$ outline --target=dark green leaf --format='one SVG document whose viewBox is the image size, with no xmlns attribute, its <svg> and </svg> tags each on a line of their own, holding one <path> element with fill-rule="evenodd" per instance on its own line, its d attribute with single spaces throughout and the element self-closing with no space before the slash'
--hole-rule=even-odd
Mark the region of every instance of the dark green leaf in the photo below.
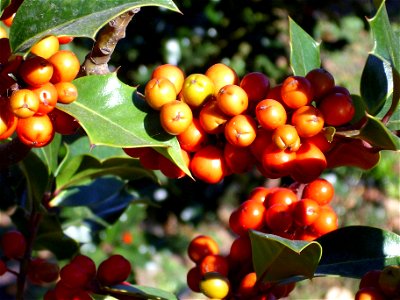
<svg viewBox="0 0 400 300">
<path fill-rule="evenodd" d="M 175 11 L 179 11 L 172 0 L 116 0 L 112 1 L 96 0 L 75 0 L 72 2 L 68 0 L 30 0 L 23 2 L 18 11 L 14 20 L 10 33 L 10 43 L 14 53 L 26 53 L 32 46 L 35 42 L 48 35 L 62 35 L 94 38 L 97 32 L 108 22 L 124 12 L 140 7 L 147 6 L 160 6 Z"/>
<path fill-rule="evenodd" d="M 34 207 L 37 211 L 41 207 L 44 196 L 50 189 L 51 181 L 48 170 L 48 166 L 46 166 L 42 160 L 35 154 L 31 151 L 24 160 L 20 161 L 20 167 L 24 174 L 27 181 L 28 195 L 28 200 L 27 209 L 30 210 Z"/>
<path fill-rule="evenodd" d="M 321 256 L 322 250 L 321 246 L 316 242 L 310 242 L 286 239 L 275 235 L 263 233 L 251 230 L 250 234 L 253 257 L 253 263 L 257 277 L 264 281 L 275 282 L 294 276 L 303 276 L 307 278 L 312 278 L 316 269 Z"/>
<path fill-rule="evenodd" d="M 61 105 L 58 107 L 77 118 L 89 137 L 90 145 L 102 145 L 119 148 L 126 147 L 154 147 L 164 155 L 171 159 L 183 170 L 188 174 L 190 173 L 182 158 L 180 147 L 176 138 L 166 133 L 161 126 L 159 118 L 159 112 L 151 109 L 147 104 L 144 99 L 137 94 L 134 88 L 122 83 L 117 77 L 116 73 L 106 75 L 90 76 L 82 77 L 74 81 L 79 93 L 79 99 L 71 104 L 65 105 Z"/>
<path fill-rule="evenodd" d="M 115 222 L 130 203 L 135 200 L 136 197 L 132 194 L 127 192 L 125 188 L 126 182 L 115 177 L 102 177 L 94 180 L 85 185 L 78 185 L 69 187 L 62 192 L 52 201 L 52 205 L 64 207 L 69 206 L 86 206 L 98 217 L 111 224 Z"/>
<path fill-rule="evenodd" d="M 319 265 L 316 271 L 316 275 L 337 275 L 347 277 L 361 278 L 367 271 L 375 269 L 382 269 L 387 265 L 400 264 L 400 235 L 377 228 L 362 226 L 350 226 L 338 229 L 321 237 L 316 240 L 323 247 L 323 254 Z"/>
<path fill-rule="evenodd" d="M 361 79 L 361 85 L 360 89 L 361 95 L 365 102 L 368 113 L 372 115 L 376 115 L 381 109 L 389 98 L 392 92 L 393 84 L 393 79 L 391 67 L 389 63 L 372 54 L 370 54 L 364 67 Z"/>
<path fill-rule="evenodd" d="M 368 20 L 372 31 L 374 41 L 374 45 L 373 54 L 374 54 L 386 60 L 392 64 L 399 73 L 400 69 L 400 41 L 399 36 L 394 33 L 386 10 L 385 1 L 382 2 L 375 16 Z"/>
<path fill-rule="evenodd" d="M 135 285 L 125 284 L 116 285 L 111 287 L 103 288 L 111 295 L 118 298 L 118 295 L 122 295 L 134 297 L 134 299 L 159 300 L 178 300 L 177 296 L 169 292 L 155 288 L 151 287 Z"/>
<path fill-rule="evenodd" d="M 84 136 L 80 137 L 72 142 L 66 144 L 68 148 L 70 157 L 86 154 L 90 154 L 90 155 L 95 157 L 100 160 L 106 159 L 112 157 L 128 157 L 121 148 L 116 147 L 100 146 L 91 146 L 88 138 L 85 134 Z"/>
<path fill-rule="evenodd" d="M 154 179 L 154 174 L 150 171 L 142 168 L 139 163 L 138 160 L 130 158 L 111 158 L 102 162 L 90 155 L 82 155 L 74 157 L 65 163 L 59 173 L 56 179 L 56 190 L 59 192 L 67 187 L 85 183 L 89 180 L 94 178 L 106 175 L 115 175 L 125 179 L 129 179 L 131 180 L 147 176 Z"/>
<path fill-rule="evenodd" d="M 289 17 L 290 37 L 290 63 L 294 74 L 300 76 L 304 76 L 310 71 L 315 68 L 319 68 L 321 64 L 320 55 L 320 44 L 318 43 L 307 33 Z"/>
<path fill-rule="evenodd" d="M 35 153 L 43 162 L 48 168 L 48 171 L 49 175 L 53 175 L 57 172 L 58 164 L 58 156 L 61 144 L 61 135 L 57 134 L 56 134 L 53 139 L 51 143 L 44 147 L 36 148 L 32 149 Z"/>
<path fill-rule="evenodd" d="M 400 150 L 400 139 L 396 136 L 378 119 L 372 116 L 367 115 L 367 119 L 366 123 L 360 130 L 358 137 L 370 143 L 372 146 L 386 150 Z"/>
<path fill-rule="evenodd" d="M 351 121 L 352 124 L 355 124 L 362 120 L 364 118 L 365 118 L 366 109 L 366 104 L 363 98 L 360 96 L 352 94 L 351 96 L 355 109 L 355 113 L 352 120 Z"/>
</svg>

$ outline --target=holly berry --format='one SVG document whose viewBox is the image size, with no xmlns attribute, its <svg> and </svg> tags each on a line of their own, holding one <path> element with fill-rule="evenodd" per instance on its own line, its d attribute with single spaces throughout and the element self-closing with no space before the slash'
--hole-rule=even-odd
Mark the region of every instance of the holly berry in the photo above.
<svg viewBox="0 0 400 300">
<path fill-rule="evenodd" d="M 100 264 L 98 268 L 96 277 L 99 282 L 103 285 L 108 286 L 124 282 L 129 276 L 131 272 L 131 265 L 129 261 L 121 255 L 116 254 L 111 256 L 102 262 Z"/>
<path fill-rule="evenodd" d="M 26 249 L 27 245 L 26 240 L 23 234 L 19 231 L 15 230 L 11 230 L 11 231 L 6 232 L 2 235 L 0 243 L 1 248 L 4 256 L 11 259 L 20 259 L 24 256 Z"/>
</svg>

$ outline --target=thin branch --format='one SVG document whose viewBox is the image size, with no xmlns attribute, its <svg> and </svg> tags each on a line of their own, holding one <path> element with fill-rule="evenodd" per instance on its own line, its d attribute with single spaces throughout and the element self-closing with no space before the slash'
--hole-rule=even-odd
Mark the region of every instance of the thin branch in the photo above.
<svg viewBox="0 0 400 300">
<path fill-rule="evenodd" d="M 80 76 L 98 74 L 98 75 L 110 73 L 108 63 L 115 48 L 119 40 L 125 37 L 126 28 L 133 17 L 136 14 L 140 11 L 140 7 L 135 9 L 131 10 L 124 13 L 108 23 L 99 33 L 96 41 L 90 53 L 86 57 L 81 69 Z"/>
</svg>

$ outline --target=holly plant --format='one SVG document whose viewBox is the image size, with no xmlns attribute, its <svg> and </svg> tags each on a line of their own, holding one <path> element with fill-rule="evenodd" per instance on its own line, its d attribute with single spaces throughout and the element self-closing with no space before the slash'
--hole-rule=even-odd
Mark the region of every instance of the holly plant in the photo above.
<svg viewBox="0 0 400 300">
<path fill-rule="evenodd" d="M 119 68 L 109 65 L 120 40 L 126 38 L 126 28 L 133 19 L 150 5 L 168 10 L 178 18 L 185 13 L 171 0 L 60 1 L 46 0 L 2 0 L 0 4 L 1 21 L 9 28 L 0 32 L 0 208 L 10 214 L 13 228 L 0 235 L 0 279 L 7 274 L 16 277 L 16 299 L 28 299 L 31 287 L 38 286 L 45 290 L 44 299 L 177 299 L 177 295 L 154 286 L 145 286 L 135 281 L 130 253 L 111 253 L 97 265 L 91 257 L 81 254 L 85 243 L 76 240 L 66 233 L 67 224 L 77 215 L 91 224 L 93 236 L 98 237 L 128 213 L 141 214 L 141 204 L 161 209 L 145 195 L 171 182 L 187 181 L 200 190 L 215 187 L 235 174 L 247 175 L 255 172 L 266 179 L 284 179 L 288 184 L 272 188 L 258 186 L 230 213 L 228 230 L 234 239 L 228 254 L 221 253 L 217 242 L 205 233 L 186 242 L 187 254 L 195 265 L 187 273 L 187 284 L 191 290 L 214 299 L 276 299 L 285 297 L 294 289 L 297 282 L 317 277 L 338 276 L 363 279 L 370 271 L 378 271 L 374 288 L 361 284 L 358 298 L 363 293 L 380 293 L 382 300 L 400 296 L 400 236 L 393 232 L 369 226 L 338 226 L 338 216 L 330 203 L 334 193 L 333 185 L 322 177 L 323 172 L 343 166 L 368 171 L 379 164 L 382 151 L 399 152 L 400 38 L 390 23 L 384 0 L 380 3 L 373 17 L 367 19 L 373 43 L 362 71 L 359 94 L 351 94 L 347 88 L 336 83 L 333 75 L 322 67 L 320 45 L 290 17 L 288 21 L 291 72 L 280 82 L 256 70 L 239 77 L 233 68 L 221 62 L 205 67 L 202 73 L 187 74 L 177 65 L 163 64 L 155 68 L 143 89 L 139 90 L 137 84 L 124 82 L 119 78 Z M 92 49 L 83 55 L 74 52 L 71 43 L 78 40 L 89 41 Z M 127 235 L 124 240 L 130 244 L 131 237 Z M 154 184 L 142 186 L 143 180 Z"/>
</svg>

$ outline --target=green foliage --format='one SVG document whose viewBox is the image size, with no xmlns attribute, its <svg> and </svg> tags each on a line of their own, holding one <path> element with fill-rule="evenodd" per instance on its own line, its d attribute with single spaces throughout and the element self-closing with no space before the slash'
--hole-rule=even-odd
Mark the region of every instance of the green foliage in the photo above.
<svg viewBox="0 0 400 300">
<path fill-rule="evenodd" d="M 320 54 L 320 45 L 298 25 L 289 17 L 290 39 L 290 64 L 294 74 L 300 76 L 305 76 L 310 70 L 321 67 Z"/>
<path fill-rule="evenodd" d="M 139 231 L 139 223 L 146 215 L 136 203 L 154 204 L 142 195 L 144 187 L 135 183 L 144 178 L 156 184 L 160 183 L 155 173 L 142 168 L 137 160 L 126 157 L 121 147 L 152 147 L 174 162 L 189 175 L 180 153 L 180 148 L 176 138 L 164 132 L 160 124 L 158 113 L 150 109 L 136 88 L 122 82 L 118 72 L 106 75 L 95 75 L 78 78 L 74 82 L 78 89 L 80 99 L 69 105 L 57 104 L 59 108 L 78 119 L 84 131 L 83 137 L 74 136 L 69 139 L 56 135 L 51 144 L 43 148 L 35 149 L 18 165 L 24 175 L 26 187 L 19 201 L 20 207 L 13 216 L 14 223 L 25 232 L 29 232 L 32 220 L 28 220 L 27 215 L 40 216 L 40 221 L 34 245 L 35 250 L 49 249 L 59 259 L 68 259 L 80 250 L 80 244 L 63 233 L 69 225 L 88 225 L 94 236 L 104 229 L 107 241 L 112 245 L 120 242 L 121 217 L 124 213 L 139 212 L 133 230 Z M 344 276 L 360 278 L 367 270 L 400 263 L 400 237 L 394 233 L 371 227 L 356 226 L 341 228 L 312 242 L 296 241 L 254 231 L 250 233 L 252 244 L 254 269 L 263 281 L 281 282 L 296 281 L 317 276 Z M 374 48 L 369 55 L 362 73 L 360 95 L 352 96 L 358 109 L 349 131 L 332 132 L 353 139 L 362 139 L 378 150 L 400 150 L 400 140 L 392 131 L 400 129 L 400 113 L 398 107 L 400 95 L 400 66 L 399 35 L 392 30 L 383 0 L 376 15 L 368 20 L 373 36 Z M 80 0 L 71 5 L 58 1 L 33 0 L 24 2 L 18 12 L 10 32 L 11 47 L 16 54 L 27 54 L 33 44 L 48 34 L 93 38 L 108 21 L 126 11 L 143 6 L 156 6 L 179 12 L 177 7 L 171 0 L 143 1 L 88 1 Z M 253 34 L 252 29 L 272 21 L 256 10 L 258 0 L 238 15 L 246 24 L 233 29 L 229 19 L 215 1 L 205 4 L 205 17 L 215 27 L 209 28 L 209 34 L 216 28 L 223 33 L 227 31 L 238 46 L 232 50 L 230 40 L 225 38 L 206 42 L 187 28 L 181 29 L 183 38 L 175 38 L 181 46 L 187 41 L 194 48 L 203 44 L 196 53 L 180 46 L 182 58 L 191 61 L 195 68 L 204 68 L 206 57 L 212 55 L 215 59 L 223 50 L 233 58 L 226 59 L 241 75 L 249 68 L 243 64 L 252 52 L 255 56 L 252 67 L 269 71 L 278 82 L 283 73 L 265 53 L 255 53 L 261 48 L 278 48 L 272 28 L 265 28 L 270 35 L 263 40 L 258 34 L 251 35 L 251 42 L 242 41 L 247 34 Z M 289 17 L 290 49 L 290 65 L 294 74 L 304 76 L 308 71 L 321 66 L 320 46 L 305 29 Z M 178 299 L 174 294 L 159 289 L 135 285 L 120 285 L 108 288 L 112 295 L 122 294 L 132 296 L 136 299 Z M 6 0 L 1 0 L 1 12 L 10 3 Z M 132 248 L 124 247 L 125 254 L 133 253 Z M 170 185 L 171 190 L 178 189 L 179 185 Z M 135 59 L 140 53 L 130 52 Z M 146 242 L 142 235 L 138 243 Z M 360 128 L 356 125 L 361 121 L 365 121 Z M 258 48 L 260 40 L 266 45 Z M 157 43 L 166 43 L 158 38 Z"/>
<path fill-rule="evenodd" d="M 323 252 L 321 260 L 316 271 L 316 276 L 325 275 L 337 275 L 347 277 L 361 278 L 367 271 L 375 269 L 382 269 L 388 265 L 395 265 L 400 263 L 400 236 L 392 232 L 385 231 L 378 228 L 363 226 L 349 226 L 340 228 L 321 237 L 316 240 L 323 248 Z"/>
<path fill-rule="evenodd" d="M 113 19 L 122 13 L 135 8 L 152 5 L 161 6 L 172 10 L 179 11 L 171 0 L 135 1 L 130 0 L 104 1 L 92 1 L 78 0 L 72 5 L 67 1 L 61 1 L 51 2 L 44 0 L 34 0 L 32 1 L 24 1 L 20 7 L 14 20 L 13 25 L 10 31 L 10 43 L 12 52 L 26 54 L 35 42 L 48 35 L 62 35 L 95 38 L 96 33 L 109 21 Z"/>
<path fill-rule="evenodd" d="M 171 159 L 188 174 L 190 173 L 185 164 L 181 156 L 180 147 L 175 137 L 168 134 L 163 130 L 159 120 L 159 114 L 150 108 L 141 96 L 136 92 L 134 88 L 122 83 L 118 78 L 116 73 L 112 73 L 107 75 L 101 75 L 85 76 L 75 80 L 74 82 L 78 90 L 79 96 L 79 100 L 67 105 L 59 105 L 60 108 L 78 119 L 89 138 L 90 144 L 94 146 L 103 145 L 114 147 L 142 147 L 165 148 L 167 149 L 157 149 L 161 153 Z"/>
<path fill-rule="evenodd" d="M 289 277 L 298 276 L 302 276 L 309 279 L 313 277 L 322 253 L 322 248 L 318 243 L 286 239 L 275 235 L 263 233 L 251 230 L 250 235 L 252 247 L 253 259 L 253 265 L 259 279 L 264 281 L 273 282 L 280 281 Z"/>
</svg>

